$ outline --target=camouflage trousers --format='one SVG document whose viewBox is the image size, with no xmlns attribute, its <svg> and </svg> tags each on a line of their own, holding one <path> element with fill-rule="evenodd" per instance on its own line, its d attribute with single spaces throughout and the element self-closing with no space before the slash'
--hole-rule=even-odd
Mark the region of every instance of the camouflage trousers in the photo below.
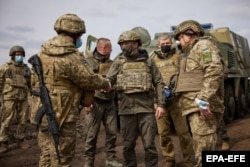
<svg viewBox="0 0 250 167">
<path fill-rule="evenodd" d="M 194 153 L 192 139 L 189 129 L 187 121 L 186 116 L 183 116 L 178 104 L 178 101 L 172 101 L 172 103 L 168 105 L 165 112 L 163 117 L 160 119 L 156 119 L 157 121 L 157 126 L 160 140 L 160 144 L 162 151 L 162 153 L 166 161 L 176 160 L 175 159 L 174 146 L 170 137 L 172 122 L 173 124 L 176 132 L 178 136 L 183 157 L 184 161 L 186 167 L 193 167 L 194 165 L 194 158 L 193 160 Z"/>
<path fill-rule="evenodd" d="M 217 140 L 217 129 L 222 118 L 223 114 L 221 113 L 213 113 L 213 118 L 208 120 L 200 117 L 200 113 L 199 112 L 195 112 L 188 115 L 188 120 L 190 125 L 193 138 L 193 148 L 194 146 L 196 164 L 195 167 L 202 167 L 202 151 L 211 151 L 216 150 Z"/>
<path fill-rule="evenodd" d="M 123 142 L 123 155 L 124 159 L 123 164 L 124 167 L 136 167 L 137 163 L 135 151 L 137 137 L 140 136 L 144 147 L 145 153 L 145 167 L 157 167 L 158 165 L 158 157 L 157 150 L 155 145 L 156 127 L 156 122 L 155 118 L 154 113 L 139 113 L 141 114 L 127 115 L 120 115 L 121 131 Z"/>
<path fill-rule="evenodd" d="M 18 126 L 14 135 L 17 139 L 24 139 L 25 137 L 25 133 L 27 118 L 28 109 L 29 109 L 28 101 L 19 101 L 5 100 L 7 101 L 3 101 L 2 108 L 2 110 L 0 114 L 0 142 L 3 142 L 8 140 L 9 136 L 8 137 L 9 131 L 9 127 L 11 123 L 11 121 L 13 121 L 17 122 Z"/>
<path fill-rule="evenodd" d="M 85 164 L 87 164 L 91 166 L 93 166 L 95 158 L 96 147 L 98 134 L 99 134 L 101 123 L 103 123 L 105 129 L 106 137 L 105 141 L 106 151 L 106 159 L 109 160 L 114 160 L 116 157 L 116 152 L 115 147 L 116 149 L 117 129 L 117 115 L 115 106 L 113 101 L 107 101 L 109 102 L 101 101 L 100 102 L 96 102 L 94 103 L 93 110 L 86 114 L 85 118 L 87 125 L 87 134 L 85 146 L 85 155 L 84 153 L 85 160 Z"/>
<path fill-rule="evenodd" d="M 85 118 L 86 117 L 86 113 L 83 108 L 81 112 L 80 110 L 80 116 L 76 123 L 76 127 L 77 135 L 78 133 L 80 137 L 85 141 L 87 136 L 87 126 Z"/>
<path fill-rule="evenodd" d="M 46 132 L 43 132 L 39 131 L 38 138 L 38 144 L 41 152 L 40 155 L 39 163 L 39 167 L 70 167 L 73 160 L 75 154 L 76 140 L 76 124 L 75 122 L 71 122 L 69 123 L 65 123 L 61 126 L 59 136 L 59 146 L 58 146 L 61 163 L 60 165 L 58 161 L 53 138 L 50 133 Z"/>
</svg>

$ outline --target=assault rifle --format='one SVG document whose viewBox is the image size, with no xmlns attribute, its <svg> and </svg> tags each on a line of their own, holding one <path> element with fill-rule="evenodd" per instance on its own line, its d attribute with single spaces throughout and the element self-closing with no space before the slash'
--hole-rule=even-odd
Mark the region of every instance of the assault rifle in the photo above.
<svg viewBox="0 0 250 167">
<path fill-rule="evenodd" d="M 38 77 L 40 90 L 38 91 L 36 95 L 40 96 L 41 104 L 42 102 L 42 106 L 43 107 L 39 108 L 38 113 L 36 116 L 36 121 L 39 123 L 41 123 L 42 118 L 46 113 L 46 118 L 48 123 L 48 127 L 46 127 L 40 130 L 43 132 L 49 131 L 53 138 L 56 152 L 59 163 L 60 164 L 61 163 L 60 158 L 58 147 L 59 143 L 59 130 L 58 125 L 56 122 L 54 111 L 53 112 L 51 101 L 47 87 L 45 86 L 42 69 L 42 65 L 39 57 L 37 56 L 39 55 L 33 55 L 33 56 L 29 58 L 28 62 L 33 66 L 34 70 Z"/>
</svg>

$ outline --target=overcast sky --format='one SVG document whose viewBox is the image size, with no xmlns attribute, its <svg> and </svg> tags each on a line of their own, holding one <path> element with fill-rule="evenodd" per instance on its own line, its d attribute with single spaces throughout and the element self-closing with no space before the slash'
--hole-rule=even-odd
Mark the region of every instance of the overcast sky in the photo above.
<svg viewBox="0 0 250 167">
<path fill-rule="evenodd" d="M 161 32 L 170 31 L 170 25 L 177 25 L 181 22 L 188 19 L 193 19 L 203 23 L 212 23 L 214 28 L 223 27 L 228 27 L 233 31 L 245 37 L 250 41 L 250 0 L 171 0 L 92 0 L 5 0 L 0 0 L 0 65 L 9 60 L 9 49 L 15 45 L 20 45 L 24 47 L 26 51 L 26 61 L 31 56 L 39 51 L 42 44 L 57 34 L 53 28 L 56 19 L 63 14 L 68 13 L 75 13 L 85 21 L 87 32 L 83 36 L 83 45 L 79 51 L 85 50 L 86 38 L 89 34 L 99 37 L 106 37 L 111 39 L 113 46 L 112 58 L 119 52 L 119 47 L 117 44 L 117 39 L 122 32 L 133 28 L 139 26 L 146 28 L 153 39 L 155 32 Z"/>
</svg>

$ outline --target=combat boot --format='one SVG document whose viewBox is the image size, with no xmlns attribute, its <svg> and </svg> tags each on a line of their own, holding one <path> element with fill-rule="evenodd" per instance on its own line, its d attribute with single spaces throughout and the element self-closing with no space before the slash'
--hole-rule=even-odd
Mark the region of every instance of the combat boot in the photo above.
<svg viewBox="0 0 250 167">
<path fill-rule="evenodd" d="M 18 141 L 18 147 L 20 147 L 22 149 L 27 149 L 31 147 L 31 145 L 27 143 L 27 142 L 22 139 Z"/>
<path fill-rule="evenodd" d="M 0 153 L 4 153 L 8 151 L 8 147 L 6 146 L 8 146 L 8 142 L 7 141 L 5 142 L 0 142 Z"/>
<path fill-rule="evenodd" d="M 105 167 L 122 167 L 122 164 L 118 162 L 115 160 L 106 160 L 105 165 Z"/>
<path fill-rule="evenodd" d="M 222 143 L 221 150 L 225 151 L 229 150 L 230 146 L 228 141 L 223 141 Z"/>
</svg>

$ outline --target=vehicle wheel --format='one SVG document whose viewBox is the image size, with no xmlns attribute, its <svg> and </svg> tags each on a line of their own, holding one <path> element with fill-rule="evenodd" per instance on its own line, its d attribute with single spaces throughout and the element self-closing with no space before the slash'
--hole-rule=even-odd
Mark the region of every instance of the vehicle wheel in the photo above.
<svg viewBox="0 0 250 167">
<path fill-rule="evenodd" d="M 235 100 L 233 90 L 231 86 L 229 85 L 228 84 L 225 88 L 225 96 L 224 103 L 225 107 L 224 118 L 225 123 L 227 123 L 227 124 L 231 122 L 234 118 L 235 110 Z"/>
<path fill-rule="evenodd" d="M 246 103 L 247 103 L 246 99 L 247 99 L 243 89 L 244 88 L 240 87 L 239 94 L 239 96 L 237 104 L 237 118 L 242 118 L 244 117 L 247 110 L 246 107 Z"/>
</svg>

